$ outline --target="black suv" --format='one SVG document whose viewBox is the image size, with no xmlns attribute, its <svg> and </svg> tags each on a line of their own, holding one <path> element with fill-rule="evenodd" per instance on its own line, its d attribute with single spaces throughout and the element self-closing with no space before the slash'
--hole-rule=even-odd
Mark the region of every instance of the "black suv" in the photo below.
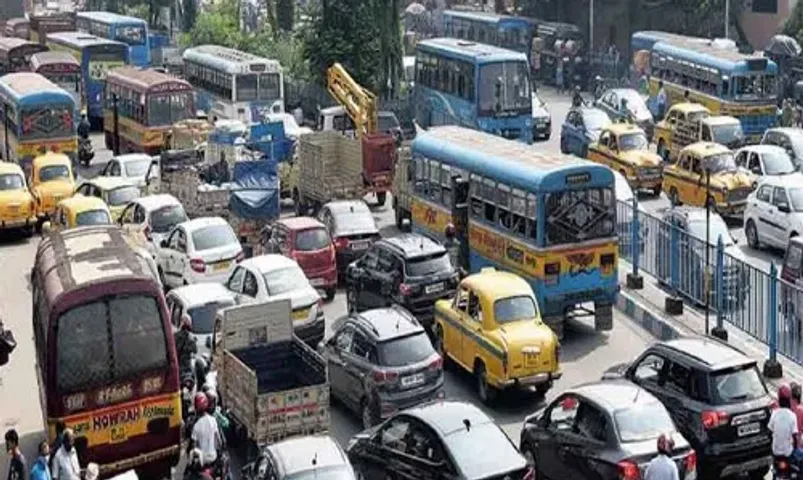
<svg viewBox="0 0 803 480">
<path fill-rule="evenodd" d="M 428 326 L 432 323 L 435 302 L 440 299 L 452 297 L 459 281 L 457 273 L 453 267 L 446 249 L 438 242 L 426 236 L 415 234 L 404 234 L 394 237 L 383 239 L 373 244 L 363 257 L 349 265 L 345 273 L 348 308 L 350 312 L 371 308 L 385 307 L 395 303 L 403 306 Z"/>
<path fill-rule="evenodd" d="M 364 428 L 368 428 L 398 411 L 435 399 L 444 398 L 442 358 L 434 349 L 425 330 L 413 316 L 401 307 L 394 306 L 390 308 L 373 309 L 360 313 L 353 313 L 336 321 L 333 326 L 334 334 L 328 341 L 319 345 L 319 352 L 327 361 L 332 394 L 348 407 L 361 414 Z"/>
<path fill-rule="evenodd" d="M 685 337 L 679 339 L 653 344 L 633 362 L 611 368 L 602 378 L 625 378 L 644 388 L 660 400 L 666 407 L 679 430 L 697 452 L 699 478 L 712 479 L 745 472 L 755 479 L 764 478 L 771 464 L 771 434 L 767 426 L 774 400 L 770 395 L 754 360 L 730 345 L 713 338 L 703 337 Z"/>
</svg>

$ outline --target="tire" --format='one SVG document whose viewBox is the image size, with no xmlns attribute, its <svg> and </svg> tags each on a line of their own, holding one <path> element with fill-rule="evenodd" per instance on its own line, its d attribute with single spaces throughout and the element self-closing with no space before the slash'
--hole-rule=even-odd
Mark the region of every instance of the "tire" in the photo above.
<svg viewBox="0 0 803 480">
<path fill-rule="evenodd" d="M 379 423 L 379 415 L 377 414 L 375 406 L 372 404 L 375 403 L 366 399 L 361 402 L 361 420 L 364 430 L 368 429 Z"/>
<path fill-rule="evenodd" d="M 545 397 L 547 393 L 552 387 L 553 386 L 552 382 L 545 382 L 547 383 L 543 383 L 536 386 L 536 391 L 537 395 Z"/>
<path fill-rule="evenodd" d="M 683 204 L 682 203 L 679 198 L 679 194 L 675 186 L 670 188 L 669 196 L 670 202 L 673 207 L 679 206 Z"/>
<path fill-rule="evenodd" d="M 435 324 L 433 326 L 433 347 L 436 352 L 445 360 L 446 356 L 444 338 L 444 336 L 441 325 Z"/>
<path fill-rule="evenodd" d="M 387 192 L 379 192 L 376 194 L 377 204 L 379 207 L 384 206 L 386 202 L 387 196 Z"/>
<path fill-rule="evenodd" d="M 757 229 L 753 220 L 748 220 L 745 226 L 745 235 L 749 246 L 754 249 L 760 249 L 760 243 L 758 239 Z"/>
<path fill-rule="evenodd" d="M 331 302 L 334 298 L 336 293 L 336 288 L 333 287 L 325 289 L 325 298 L 327 302 Z"/>
<path fill-rule="evenodd" d="M 652 192 L 655 197 L 660 197 L 662 190 L 662 185 L 660 184 L 654 187 L 653 186 Z"/>
<path fill-rule="evenodd" d="M 560 149 L 561 153 L 565 154 L 569 153 L 568 150 L 567 146 L 566 146 L 564 137 L 562 136 L 561 135 L 560 145 Z"/>
<path fill-rule="evenodd" d="M 487 376 L 485 364 L 479 363 L 475 370 L 475 376 L 477 384 L 477 392 L 482 404 L 489 405 L 495 400 L 497 391 L 487 382 Z"/>
</svg>

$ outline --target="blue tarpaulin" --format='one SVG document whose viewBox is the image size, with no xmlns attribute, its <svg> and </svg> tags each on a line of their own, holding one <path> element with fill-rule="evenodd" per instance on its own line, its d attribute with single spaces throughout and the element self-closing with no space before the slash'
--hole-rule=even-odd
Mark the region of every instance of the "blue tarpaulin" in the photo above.
<svg viewBox="0 0 803 480">
<path fill-rule="evenodd" d="M 256 150 L 279 162 L 287 160 L 292 153 L 293 141 L 287 137 L 283 122 L 267 122 L 255 123 L 251 125 L 249 142 L 252 149 Z"/>
<path fill-rule="evenodd" d="M 280 204 L 279 185 L 275 162 L 261 160 L 259 161 L 239 161 L 234 164 L 233 183 L 229 206 L 233 213 L 242 219 L 274 219 L 280 216 Z"/>
</svg>

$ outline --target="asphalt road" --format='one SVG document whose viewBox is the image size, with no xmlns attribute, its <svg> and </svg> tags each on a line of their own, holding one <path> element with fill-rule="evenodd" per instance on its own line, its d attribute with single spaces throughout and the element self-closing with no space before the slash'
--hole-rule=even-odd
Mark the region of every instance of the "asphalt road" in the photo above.
<svg viewBox="0 0 803 480">
<path fill-rule="evenodd" d="M 0 271 L 7 273 L 0 292 L 0 317 L 14 333 L 19 343 L 8 365 L 0 368 L 0 429 L 16 428 L 20 433 L 25 454 L 30 463 L 35 456 L 36 443 L 44 438 L 43 421 L 40 408 L 31 323 L 31 303 L 28 282 L 28 273 L 31 268 L 38 238 L 28 240 L 5 236 L 0 244 Z M 653 339 L 650 335 L 621 315 L 615 313 L 613 331 L 606 334 L 594 333 L 593 325 L 578 321 L 569 325 L 561 352 L 561 359 L 564 376 L 546 396 L 547 402 L 569 386 L 598 379 L 607 366 L 631 360 Z M 503 395 L 492 409 L 486 409 L 498 422 L 517 444 L 523 418 L 544 404 L 544 399 L 528 392 Z M 553 135 L 549 141 L 537 144 L 534 148 L 555 153 L 559 151 L 560 125 L 570 105 L 570 97 L 559 97 L 545 90 L 543 96 L 553 116 Z M 448 399 L 478 403 L 470 376 L 454 371 L 447 371 L 446 392 Z M 345 411 L 339 406 L 333 406 L 331 433 L 343 445 L 360 429 L 358 416 Z M 81 176 L 88 177 L 95 175 L 112 154 L 103 147 L 102 135 L 95 134 L 92 139 L 98 155 L 91 166 L 78 172 Z M 394 224 L 388 201 L 385 207 L 373 213 L 384 235 L 394 235 L 397 231 Z M 328 322 L 346 313 L 345 295 L 341 292 L 325 307 Z M 751 262 L 768 262 L 777 259 L 772 252 L 755 252 L 743 247 Z M 663 197 L 658 199 L 645 198 L 643 204 L 649 212 L 667 206 L 668 202 Z M 7 461 L 0 463 L 0 478 L 7 477 Z M 740 228 L 733 231 L 744 243 Z M 235 464 L 241 464 L 243 458 L 235 458 Z"/>
</svg>

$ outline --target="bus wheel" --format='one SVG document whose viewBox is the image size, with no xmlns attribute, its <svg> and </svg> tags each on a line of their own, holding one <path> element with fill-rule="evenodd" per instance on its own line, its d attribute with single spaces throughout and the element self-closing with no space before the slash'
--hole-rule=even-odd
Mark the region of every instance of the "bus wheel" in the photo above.
<svg viewBox="0 0 803 480">
<path fill-rule="evenodd" d="M 376 193 L 376 197 L 378 206 L 384 206 L 386 201 L 387 196 L 387 192 L 382 191 L 384 192 L 380 192 Z"/>
</svg>

